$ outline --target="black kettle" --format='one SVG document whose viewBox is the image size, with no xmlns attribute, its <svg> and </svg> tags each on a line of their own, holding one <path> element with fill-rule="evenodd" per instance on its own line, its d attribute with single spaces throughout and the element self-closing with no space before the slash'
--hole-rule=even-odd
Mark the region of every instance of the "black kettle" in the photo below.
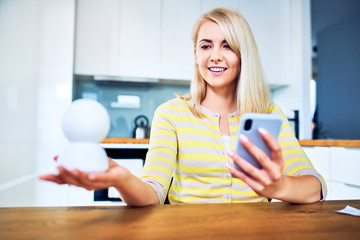
<svg viewBox="0 0 360 240">
<path fill-rule="evenodd" d="M 149 122 L 148 118 L 144 115 L 140 115 L 136 117 L 134 121 L 135 125 L 135 127 L 133 133 L 133 137 L 137 139 L 140 139 L 149 138 L 150 134 Z"/>
</svg>

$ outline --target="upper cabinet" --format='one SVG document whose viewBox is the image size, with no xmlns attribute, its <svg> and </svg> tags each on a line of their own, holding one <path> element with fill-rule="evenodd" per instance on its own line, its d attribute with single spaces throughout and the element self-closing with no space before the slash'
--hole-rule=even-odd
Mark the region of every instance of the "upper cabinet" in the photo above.
<svg viewBox="0 0 360 240">
<path fill-rule="evenodd" d="M 233 9 L 238 10 L 240 5 L 240 1 L 238 0 L 201 0 L 201 13 L 204 13 L 211 10 L 215 8 L 221 7 Z"/>
<path fill-rule="evenodd" d="M 119 59 L 118 66 L 118 76 L 132 77 L 159 78 L 160 52 L 161 7 L 161 0 L 121 0 L 120 11 L 119 50 L 118 55 Z"/>
<path fill-rule="evenodd" d="M 161 8 L 160 0 L 138 0 L 134 1 L 128 0 L 78 0 L 76 21 L 75 70 L 75 74 L 94 75 L 102 75 L 132 77 L 136 77 L 159 78 L 160 51 L 160 31 L 161 21 L 160 6 Z"/>
<path fill-rule="evenodd" d="M 109 0 L 105 1 L 95 0 L 78 0 L 76 8 L 76 23 L 75 46 L 75 74 L 94 75 L 117 75 L 117 74 L 119 39 L 119 19 L 120 1 L 116 0 Z"/>
<path fill-rule="evenodd" d="M 194 66 L 194 48 L 191 36 L 192 29 L 194 24 L 200 15 L 201 9 L 201 1 L 187 0 L 180 1 L 174 0 L 164 0 L 162 6 L 162 21 L 161 44 L 161 62 L 160 67 L 161 71 L 160 78 L 166 79 L 183 80 L 190 80 L 193 78 Z"/>
<path fill-rule="evenodd" d="M 248 22 L 255 38 L 260 56 L 266 81 L 273 87 L 282 86 L 289 84 L 290 66 L 291 38 L 290 28 L 291 30 L 290 0 L 259 0 L 255 1 L 251 0 L 241 0 L 240 4 L 239 11 L 245 18 Z"/>
<path fill-rule="evenodd" d="M 127 77 L 157 78 L 172 80 L 192 80 L 194 70 L 194 49 L 191 36 L 193 26 L 202 13 L 217 7 L 225 7 L 238 10 L 248 21 L 252 29 L 258 46 L 266 80 L 272 86 L 283 86 L 289 84 L 290 49 L 291 45 L 290 31 L 291 27 L 290 14 L 290 0 L 200 0 L 185 0 L 181 1 L 173 0 L 78 0 L 77 9 L 77 14 L 75 60 L 75 73 L 87 75 L 105 75 Z"/>
</svg>

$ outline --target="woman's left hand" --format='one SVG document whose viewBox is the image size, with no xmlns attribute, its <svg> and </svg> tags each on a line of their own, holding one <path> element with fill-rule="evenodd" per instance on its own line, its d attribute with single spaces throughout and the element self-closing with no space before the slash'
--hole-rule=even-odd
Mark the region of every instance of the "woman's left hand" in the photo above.
<svg viewBox="0 0 360 240">
<path fill-rule="evenodd" d="M 240 137 L 240 142 L 259 163 L 262 167 L 262 169 L 258 169 L 234 152 L 229 150 L 228 154 L 239 167 L 243 169 L 246 174 L 236 169 L 230 164 L 226 164 L 227 169 L 230 171 L 232 175 L 240 179 L 250 186 L 258 195 L 269 198 L 281 199 L 281 193 L 285 186 L 285 177 L 282 173 L 284 166 L 284 162 L 280 146 L 276 139 L 271 136 L 268 131 L 262 128 L 259 128 L 259 133 L 269 148 L 271 153 L 271 159 L 259 148 L 245 136 L 241 134 Z"/>
</svg>

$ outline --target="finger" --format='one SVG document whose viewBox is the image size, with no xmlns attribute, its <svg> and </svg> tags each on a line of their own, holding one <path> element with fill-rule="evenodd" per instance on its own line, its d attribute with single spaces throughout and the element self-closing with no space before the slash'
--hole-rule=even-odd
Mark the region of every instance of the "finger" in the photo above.
<svg viewBox="0 0 360 240">
<path fill-rule="evenodd" d="M 266 144 L 269 148 L 271 153 L 271 157 L 274 162 L 280 165 L 283 165 L 283 160 L 281 148 L 278 142 L 267 130 L 263 128 L 259 128 L 258 130 L 262 138 Z"/>
<path fill-rule="evenodd" d="M 272 163 L 268 156 L 266 155 L 264 151 L 263 151 L 258 147 L 250 140 L 244 135 L 242 134 L 240 134 L 239 139 L 240 142 L 246 149 L 260 164 L 265 170 L 267 170 L 272 167 Z"/>
<path fill-rule="evenodd" d="M 106 173 L 102 174 L 92 173 L 89 174 L 81 171 L 77 169 L 71 171 L 77 178 L 78 184 L 84 188 L 88 190 L 94 190 L 107 188 L 113 185 L 112 177 L 108 174 Z"/>
<path fill-rule="evenodd" d="M 101 182 L 96 179 L 92 179 L 90 176 L 93 174 L 89 174 L 81 171 L 77 169 L 76 169 L 72 171 L 74 175 L 78 176 L 77 177 L 77 180 L 80 185 L 88 190 L 94 190 L 102 188 L 106 188 L 109 187 L 108 183 L 106 182 Z"/>
<path fill-rule="evenodd" d="M 113 180 L 113 177 L 107 172 L 103 173 L 95 173 L 89 174 L 88 179 L 91 181 L 108 182 Z"/>
<path fill-rule="evenodd" d="M 282 161 L 281 149 L 280 147 L 276 150 L 276 145 L 278 145 L 279 146 L 277 142 L 271 135 L 268 131 L 263 128 L 259 128 L 259 132 L 262 138 L 264 137 L 267 139 L 264 139 L 265 144 L 271 144 L 271 146 L 268 146 L 270 150 L 271 154 L 271 160 L 262 150 L 249 140 L 245 141 L 244 137 L 239 139 L 244 146 L 254 157 L 260 164 L 266 172 L 268 176 L 268 179 L 272 179 L 270 180 L 274 181 L 278 180 L 281 176 L 281 172 L 282 166 L 278 164 Z M 277 152 L 274 152 L 279 150 L 281 150 L 280 151 L 280 159 L 281 160 L 277 159 L 279 156 Z M 266 182 L 265 180 L 264 184 L 268 184 L 267 180 Z"/>
<path fill-rule="evenodd" d="M 39 177 L 40 180 L 48 181 L 53 182 L 59 184 L 65 184 L 65 182 L 63 182 L 61 178 L 60 179 L 57 175 L 49 174 L 48 175 L 44 175 Z"/>
<path fill-rule="evenodd" d="M 225 164 L 225 165 L 229 171 L 233 176 L 238 178 L 248 185 L 256 192 L 260 192 L 264 189 L 263 185 L 254 180 L 245 174 L 243 172 L 239 171 L 228 163 Z"/>
<path fill-rule="evenodd" d="M 119 165 L 115 162 L 115 161 L 108 157 L 109 168 L 111 168 Z"/>
<path fill-rule="evenodd" d="M 247 175 L 247 177 L 250 177 L 263 185 L 270 185 L 271 183 L 271 181 L 268 175 L 265 171 L 262 171 L 254 166 L 243 158 L 241 157 L 237 154 L 232 151 L 229 151 L 228 154 L 233 160 Z"/>
<path fill-rule="evenodd" d="M 77 183 L 73 185 L 75 185 L 84 188 L 88 190 L 93 190 L 100 189 L 99 185 L 100 186 L 104 186 L 103 185 L 102 183 L 99 183 L 89 180 L 89 174 L 84 172 L 77 169 L 75 169 L 71 171 L 71 172 L 76 179 L 76 181 Z"/>
<path fill-rule="evenodd" d="M 65 168 L 61 166 L 58 166 L 59 174 L 60 179 L 64 182 L 70 184 L 77 186 L 83 187 L 82 186 L 79 182 L 76 175 L 70 171 Z"/>
</svg>

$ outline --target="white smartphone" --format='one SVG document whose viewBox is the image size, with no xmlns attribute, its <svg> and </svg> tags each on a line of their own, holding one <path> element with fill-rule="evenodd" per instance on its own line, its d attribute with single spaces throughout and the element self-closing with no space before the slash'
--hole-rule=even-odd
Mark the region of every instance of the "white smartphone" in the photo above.
<svg viewBox="0 0 360 240">
<path fill-rule="evenodd" d="M 283 120 L 280 116 L 272 114 L 248 113 L 244 113 L 240 120 L 235 150 L 236 153 L 254 166 L 260 169 L 263 167 L 260 164 L 245 148 L 239 141 L 240 134 L 244 135 L 258 147 L 263 151 L 270 157 L 270 150 L 260 135 L 258 131 L 259 127 L 266 129 L 275 139 L 279 139 L 278 138 Z M 240 171 L 244 172 L 238 165 L 234 163 L 234 167 Z"/>
</svg>

